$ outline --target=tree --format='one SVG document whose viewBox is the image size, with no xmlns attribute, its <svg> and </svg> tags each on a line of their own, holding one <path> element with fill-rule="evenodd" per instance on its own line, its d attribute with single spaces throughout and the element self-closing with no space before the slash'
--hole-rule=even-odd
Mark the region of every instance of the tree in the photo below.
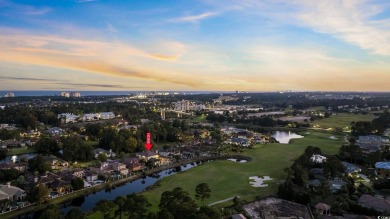
<svg viewBox="0 0 390 219">
<path fill-rule="evenodd" d="M 175 218 L 189 218 L 190 216 L 195 214 L 197 210 L 197 206 L 193 200 L 189 195 L 187 191 L 184 190 L 180 187 L 176 187 L 171 191 L 166 191 L 162 193 L 159 206 L 161 215 L 162 214 L 168 212 Z"/>
<path fill-rule="evenodd" d="M 41 174 L 46 172 L 47 171 L 51 171 L 52 169 L 50 163 L 44 160 L 43 156 L 39 155 L 36 156 L 28 161 L 30 171 L 32 172 L 37 171 Z"/>
<path fill-rule="evenodd" d="M 136 151 L 138 142 L 137 143 L 137 139 L 133 137 L 129 137 L 125 142 L 125 146 L 124 151 L 128 153 L 132 153 L 132 152 Z"/>
<path fill-rule="evenodd" d="M 147 214 L 148 210 L 148 209 L 151 205 L 146 198 L 146 197 L 141 194 L 136 194 L 132 193 L 134 194 L 127 195 L 124 207 L 124 209 L 131 217 L 132 218 L 142 218 Z"/>
<path fill-rule="evenodd" d="M 63 214 L 58 206 L 56 205 L 50 204 L 52 205 L 48 205 L 43 212 L 39 217 L 39 219 L 51 219 L 55 218 L 58 219 L 62 219 L 64 218 Z"/>
<path fill-rule="evenodd" d="M 85 218 L 85 214 L 81 209 L 77 207 L 74 207 L 70 210 L 69 210 L 65 217 L 65 219 L 83 219 Z"/>
<path fill-rule="evenodd" d="M 100 211 L 103 215 L 103 217 L 104 219 L 109 218 L 112 208 L 116 207 L 115 206 L 115 204 L 111 201 L 104 199 L 103 199 L 96 203 L 96 204 L 94 208 L 95 211 Z"/>
<path fill-rule="evenodd" d="M 41 204 L 43 203 L 49 199 L 49 190 L 45 185 L 41 184 L 37 185 L 39 186 L 33 188 L 29 197 L 30 202 L 38 202 L 36 203 Z"/>
<path fill-rule="evenodd" d="M 121 219 L 122 219 L 122 213 L 125 209 L 126 198 L 122 196 L 119 196 L 114 199 L 114 203 L 118 206 L 118 208 L 115 212 L 116 217 L 118 214 L 120 218 Z"/>
<path fill-rule="evenodd" d="M 78 177 L 75 178 L 71 180 L 71 185 L 73 190 L 78 190 L 83 188 L 84 186 L 84 180 Z"/>
<path fill-rule="evenodd" d="M 98 156 L 98 160 L 102 162 L 105 162 L 107 159 L 107 155 L 104 153 L 100 153 Z"/>
<path fill-rule="evenodd" d="M 344 171 L 344 167 L 340 161 L 336 156 L 329 156 L 326 161 L 325 163 L 324 161 L 323 167 L 324 175 L 328 177 L 329 178 L 334 178 L 340 176 L 341 176 Z"/>
<path fill-rule="evenodd" d="M 211 194 L 211 191 L 208 184 L 206 183 L 201 183 L 197 185 L 195 189 L 195 197 L 196 199 L 200 199 L 203 203 L 205 199 L 210 198 Z M 203 204 L 204 206 L 204 203 Z"/>
<path fill-rule="evenodd" d="M 60 148 L 57 142 L 56 141 L 46 137 L 42 137 L 36 142 L 34 146 L 35 150 L 39 153 L 48 154 L 53 154 L 57 153 Z"/>
<path fill-rule="evenodd" d="M 0 160 L 5 159 L 7 155 L 7 149 L 0 149 Z"/>
</svg>

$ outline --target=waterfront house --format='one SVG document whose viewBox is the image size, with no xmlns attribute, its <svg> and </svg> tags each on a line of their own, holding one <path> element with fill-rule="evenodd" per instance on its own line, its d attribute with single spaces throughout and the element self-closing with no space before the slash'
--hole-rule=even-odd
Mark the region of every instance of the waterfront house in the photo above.
<svg viewBox="0 0 390 219">
<path fill-rule="evenodd" d="M 142 152 L 136 153 L 136 156 L 140 159 L 146 160 L 146 161 L 153 158 L 155 159 L 159 159 L 160 158 L 159 154 L 155 153 L 157 152 L 150 151 L 146 151 L 148 152 Z"/>
<path fill-rule="evenodd" d="M 0 163 L 0 169 L 15 169 L 21 172 L 25 172 L 25 171 L 27 168 L 27 163 Z"/>
<path fill-rule="evenodd" d="M 140 159 L 138 158 L 127 158 L 123 160 L 123 163 L 127 165 L 125 166 L 131 171 L 137 171 L 142 170 L 142 164 L 140 163 Z"/>
<path fill-rule="evenodd" d="M 129 173 L 129 169 L 125 166 L 127 165 L 116 161 L 112 162 L 110 162 L 109 165 L 110 165 L 112 170 L 119 172 L 120 174 L 125 176 Z"/>
<path fill-rule="evenodd" d="M 91 171 L 87 170 L 85 173 L 85 177 L 86 181 L 94 181 L 98 179 L 98 174 L 95 173 Z"/>
<path fill-rule="evenodd" d="M 18 187 L 12 186 L 9 182 L 5 185 L 0 185 L 0 200 L 8 199 L 9 200 L 22 200 L 26 195 L 25 191 Z"/>
</svg>

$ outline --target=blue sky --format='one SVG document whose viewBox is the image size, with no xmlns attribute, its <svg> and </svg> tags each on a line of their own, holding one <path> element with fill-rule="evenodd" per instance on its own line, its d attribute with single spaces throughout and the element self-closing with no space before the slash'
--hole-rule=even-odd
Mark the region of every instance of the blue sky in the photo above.
<svg viewBox="0 0 390 219">
<path fill-rule="evenodd" d="M 2 90 L 185 90 L 266 91 L 291 90 L 378 91 L 390 91 L 388 84 L 390 80 L 390 2 L 374 0 L 333 0 L 329 1 L 295 0 L 229 0 L 169 1 L 118 1 L 88 0 L 24 1 L 0 0 L 0 85 Z"/>
</svg>

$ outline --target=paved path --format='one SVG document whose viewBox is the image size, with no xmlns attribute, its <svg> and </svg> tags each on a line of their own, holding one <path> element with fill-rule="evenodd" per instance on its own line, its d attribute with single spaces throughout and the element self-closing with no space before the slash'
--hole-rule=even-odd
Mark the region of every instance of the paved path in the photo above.
<svg viewBox="0 0 390 219">
<path fill-rule="evenodd" d="M 234 197 L 230 197 L 226 199 L 215 202 L 213 203 L 207 205 L 210 206 L 211 206 L 221 203 L 232 200 L 236 197 L 240 197 L 238 196 L 232 196 Z"/>
</svg>

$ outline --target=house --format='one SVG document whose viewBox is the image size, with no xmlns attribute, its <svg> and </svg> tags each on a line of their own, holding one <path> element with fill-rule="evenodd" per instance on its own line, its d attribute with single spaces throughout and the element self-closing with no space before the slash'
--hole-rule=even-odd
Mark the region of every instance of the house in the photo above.
<svg viewBox="0 0 390 219">
<path fill-rule="evenodd" d="M 358 200 L 359 205 L 360 205 L 367 208 L 373 208 L 378 211 L 382 212 L 387 211 L 385 212 L 390 212 L 390 201 L 383 198 L 369 195 L 365 194 L 363 194 Z"/>
<path fill-rule="evenodd" d="M 55 179 L 52 183 L 51 181 L 49 188 L 50 188 L 54 191 L 55 191 L 60 194 L 63 194 L 68 192 L 71 191 L 72 186 L 71 186 L 70 182 L 65 181 L 61 179 Z"/>
<path fill-rule="evenodd" d="M 242 206 L 244 210 L 250 218 L 308 218 L 312 218 L 309 210 L 307 206 L 293 202 L 281 199 L 274 197 L 267 197 L 262 199 L 252 202 L 244 204 Z"/>
<path fill-rule="evenodd" d="M 21 142 L 17 140 L 13 139 L 14 140 L 10 139 L 5 141 L 4 141 L 0 143 L 0 148 L 11 148 L 20 147 Z"/>
<path fill-rule="evenodd" d="M 43 159 L 48 162 L 49 162 L 53 170 L 65 169 L 69 167 L 69 162 L 66 161 L 62 159 L 56 157 L 56 156 L 51 155 L 49 156 L 43 156 Z"/>
<path fill-rule="evenodd" d="M 98 174 L 97 174 L 93 172 L 88 170 L 88 171 L 85 172 L 85 177 L 87 181 L 94 181 L 98 179 Z"/>
<path fill-rule="evenodd" d="M 10 182 L 5 185 L 0 185 L 0 200 L 8 199 L 9 200 L 22 200 L 26 195 L 25 191 L 19 188 L 20 187 L 11 186 Z"/>
<path fill-rule="evenodd" d="M 125 176 L 129 173 L 129 169 L 125 166 L 127 165 L 122 163 L 116 162 L 111 162 L 110 164 L 111 168 L 115 171 L 118 171 L 121 175 L 125 175 Z"/>
<path fill-rule="evenodd" d="M 84 178 L 85 174 L 85 169 L 81 168 L 77 168 L 72 170 L 71 171 L 72 175 L 76 177 L 83 178 Z"/>
<path fill-rule="evenodd" d="M 372 135 L 369 135 L 365 136 L 359 136 L 358 140 L 357 141 L 357 145 L 362 149 L 363 153 L 367 153 L 374 152 L 380 150 L 382 145 L 390 143 L 389 142 L 389 138 L 380 136 Z"/>
<path fill-rule="evenodd" d="M 105 120 L 107 119 L 111 119 L 115 118 L 115 114 L 112 112 L 101 112 L 100 114 L 100 118 Z"/>
<path fill-rule="evenodd" d="M 62 129 L 58 127 L 53 127 L 49 129 L 44 132 L 50 135 L 63 135 L 67 133 Z"/>
<path fill-rule="evenodd" d="M 316 213 L 319 215 L 329 215 L 330 213 L 330 208 L 332 207 L 324 203 L 319 203 L 317 204 L 316 204 L 314 208 L 316 209 Z"/>
<path fill-rule="evenodd" d="M 78 121 L 76 120 L 80 117 L 79 116 L 69 113 L 61 113 L 63 114 L 58 114 L 57 117 L 62 120 L 60 121 L 63 123 L 74 123 Z"/>
<path fill-rule="evenodd" d="M 159 154 L 156 153 L 151 151 L 146 151 L 148 152 L 144 152 L 136 153 L 136 155 L 139 159 L 148 160 L 154 158 L 154 159 L 158 159 L 160 158 Z"/>
<path fill-rule="evenodd" d="M 325 162 L 327 158 L 324 156 L 317 154 L 313 154 L 311 158 L 310 157 L 311 162 L 316 163 L 321 163 Z"/>
<path fill-rule="evenodd" d="M 26 138 L 36 138 L 40 137 L 41 133 L 40 131 L 30 130 L 29 131 L 21 132 L 20 135 L 21 137 Z"/>
<path fill-rule="evenodd" d="M 96 113 L 90 113 L 88 114 L 84 114 L 82 118 L 82 121 L 94 121 L 99 119 L 100 118 L 100 114 Z"/>
<path fill-rule="evenodd" d="M 378 176 L 385 178 L 390 178 L 390 162 L 378 162 L 376 163 L 375 164 L 375 169 Z"/>
<path fill-rule="evenodd" d="M 0 163 L 0 169 L 15 169 L 21 172 L 25 172 L 25 171 L 27 168 L 27 164 L 25 163 Z"/>
<path fill-rule="evenodd" d="M 349 176 L 350 175 L 354 173 L 358 173 L 361 172 L 361 168 L 353 164 L 346 162 L 342 161 L 344 162 L 341 162 L 344 167 L 345 171 L 345 174 L 346 172 Z"/>
<path fill-rule="evenodd" d="M 95 156 L 95 158 L 98 158 L 99 154 L 105 154 L 107 157 L 112 158 L 116 157 L 116 153 L 112 152 L 111 148 L 109 151 L 101 148 L 98 148 L 94 150 Z"/>
<path fill-rule="evenodd" d="M 236 215 L 231 215 L 230 219 L 246 219 L 246 217 L 242 214 L 234 214 Z"/>
<path fill-rule="evenodd" d="M 329 189 L 331 193 L 335 193 L 339 191 L 342 187 L 346 185 L 346 183 L 342 180 L 339 178 L 335 178 L 329 182 Z"/>
<path fill-rule="evenodd" d="M 123 163 L 127 165 L 125 166 L 131 171 L 137 171 L 142 170 L 142 164 L 140 163 L 140 159 L 138 158 L 127 158 L 123 160 Z"/>
<path fill-rule="evenodd" d="M 127 126 L 128 125 L 128 121 L 127 121 L 123 119 L 117 119 L 113 121 L 114 124 L 118 126 Z"/>
</svg>

